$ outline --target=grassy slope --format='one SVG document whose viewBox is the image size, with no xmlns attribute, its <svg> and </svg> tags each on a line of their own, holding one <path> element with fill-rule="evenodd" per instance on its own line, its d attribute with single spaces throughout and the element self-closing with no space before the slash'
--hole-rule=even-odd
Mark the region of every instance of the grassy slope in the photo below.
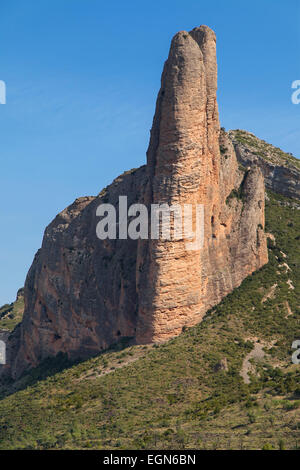
<svg viewBox="0 0 300 470">
<path fill-rule="evenodd" d="M 24 299 L 23 295 L 20 295 L 15 302 L 5 305 L 0 308 L 0 330 L 8 330 L 12 331 L 18 323 L 22 320 L 24 309 Z"/>
<path fill-rule="evenodd" d="M 271 194 L 267 207 L 267 231 L 273 233 L 276 239 L 276 245 L 270 242 L 270 263 L 248 279 L 209 314 L 201 324 L 184 332 L 181 336 L 163 345 L 150 347 L 132 346 L 119 351 L 109 351 L 97 357 L 73 366 L 42 380 L 35 380 L 56 367 L 65 366 L 63 357 L 48 362 L 22 380 L 19 386 L 28 387 L 2 399 L 0 403 L 0 449 L 19 448 L 139 448 L 269 448 L 295 448 L 300 445 L 300 380 L 300 367 L 291 363 L 291 341 L 300 338 L 300 211 L 288 204 L 288 199 Z M 252 348 L 255 336 L 267 344 L 265 357 L 256 367 L 250 385 L 245 385 L 240 376 L 243 360 Z M 220 360 L 226 357 L 229 371 L 214 369 Z M 262 299 L 270 292 L 276 282 L 275 296 L 262 303 Z M 292 269 L 286 273 L 286 266 L 280 266 L 284 261 Z M 294 289 L 288 287 L 291 280 Z"/>
</svg>

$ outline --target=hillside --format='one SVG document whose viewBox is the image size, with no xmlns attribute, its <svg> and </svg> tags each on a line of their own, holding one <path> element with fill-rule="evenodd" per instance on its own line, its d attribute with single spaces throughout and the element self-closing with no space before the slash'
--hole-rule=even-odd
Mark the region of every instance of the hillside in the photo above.
<svg viewBox="0 0 300 470">
<path fill-rule="evenodd" d="M 300 203 L 269 192 L 266 204 L 266 230 L 269 234 L 269 263 L 244 281 L 242 285 L 208 313 L 202 323 L 186 330 L 178 337 L 162 345 L 137 346 L 121 345 L 85 362 L 70 365 L 63 355 L 45 362 L 37 369 L 33 370 L 14 385 L 8 383 L 2 389 L 3 398 L 0 402 L 0 449 L 25 448 L 41 449 L 54 448 L 136 449 L 165 448 L 246 449 L 279 448 L 296 449 L 300 443 L 300 367 L 291 363 L 291 343 L 300 337 Z M 257 350 L 265 354 L 263 358 L 246 360 Z"/>
<path fill-rule="evenodd" d="M 3 305 L 0 309 L 0 330 L 6 330 L 11 331 L 15 328 L 17 324 L 19 324 L 22 319 L 24 311 L 24 293 L 22 288 L 18 292 L 16 300 L 10 304 Z"/>
</svg>

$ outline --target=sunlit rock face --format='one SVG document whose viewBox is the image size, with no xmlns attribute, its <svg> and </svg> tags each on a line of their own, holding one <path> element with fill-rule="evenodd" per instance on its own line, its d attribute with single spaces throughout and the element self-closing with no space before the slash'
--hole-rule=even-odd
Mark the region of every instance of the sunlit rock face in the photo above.
<svg viewBox="0 0 300 470">
<path fill-rule="evenodd" d="M 216 36 L 206 25 L 189 32 L 181 31 L 173 38 L 168 59 L 164 68 L 149 145 L 147 170 L 148 184 L 145 194 L 145 200 L 154 203 L 204 205 L 204 246 L 192 251 L 188 251 L 184 240 L 171 241 L 155 240 L 139 243 L 137 276 L 138 310 L 137 342 L 162 341 L 179 334 L 184 326 L 191 326 L 201 321 L 205 312 L 241 283 L 244 278 L 267 262 L 267 252 L 264 231 L 264 187 L 263 178 L 259 169 L 253 169 L 246 174 L 239 171 L 234 149 L 226 134 L 220 131 L 216 94 L 217 88 Z M 233 190 L 239 197 L 229 197 Z M 221 157 L 220 147 L 227 150 Z"/>
<path fill-rule="evenodd" d="M 193 325 L 201 321 L 205 312 L 240 284 L 244 278 L 267 263 L 267 250 L 264 232 L 264 183 L 261 171 L 255 167 L 246 171 L 239 170 L 234 148 L 226 134 L 220 130 L 216 96 L 217 88 L 216 39 L 214 32 L 204 25 L 189 32 L 181 31 L 173 38 L 169 55 L 164 67 L 147 156 L 147 165 L 119 177 L 97 197 L 86 197 L 78 199 L 55 218 L 45 231 L 42 247 L 38 252 L 28 274 L 25 287 L 25 313 L 22 323 L 11 337 L 8 355 L 10 371 L 13 377 L 18 377 L 24 370 L 37 365 L 45 358 L 64 352 L 72 358 L 86 358 L 98 353 L 124 337 L 129 337 L 137 343 L 144 343 L 164 341 L 181 333 L 183 327 Z M 128 196 L 128 204 L 143 203 L 150 209 L 151 204 L 201 205 L 204 209 L 204 243 L 190 251 L 185 239 L 157 240 L 99 240 L 96 235 L 97 216 L 96 211 L 99 204 L 108 202 L 118 207 L 119 195 Z"/>
</svg>

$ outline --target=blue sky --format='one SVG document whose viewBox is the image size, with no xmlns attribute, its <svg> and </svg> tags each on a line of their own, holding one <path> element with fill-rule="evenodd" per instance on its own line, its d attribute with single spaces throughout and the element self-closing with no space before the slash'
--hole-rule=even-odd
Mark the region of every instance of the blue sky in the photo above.
<svg viewBox="0 0 300 470">
<path fill-rule="evenodd" d="M 0 153 L 1 168 L 0 205 L 1 226 L 0 239 L 0 305 L 13 300 L 17 289 L 22 286 L 36 250 L 40 247 L 44 228 L 57 213 L 79 196 L 96 194 L 122 171 L 144 164 L 148 140 L 163 63 L 167 56 L 171 38 L 179 30 L 188 30 L 205 23 L 216 31 L 218 40 L 219 86 L 218 98 L 222 125 L 227 128 L 244 128 L 300 157 L 300 107 L 291 103 L 291 83 L 300 78 L 300 2 L 296 0 L 254 0 L 250 2 L 214 0 L 154 0 L 150 2 L 133 0 L 108 2 L 97 0 L 0 0 L 0 78 L 7 84 L 7 105 L 0 105 L 1 148 Z"/>
</svg>

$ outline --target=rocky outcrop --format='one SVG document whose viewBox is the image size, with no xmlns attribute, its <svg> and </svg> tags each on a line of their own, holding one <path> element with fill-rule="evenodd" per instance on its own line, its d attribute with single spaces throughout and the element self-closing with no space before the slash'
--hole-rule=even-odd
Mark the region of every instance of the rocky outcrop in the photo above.
<svg viewBox="0 0 300 470">
<path fill-rule="evenodd" d="M 138 263 L 138 281 L 139 305 L 137 338 L 139 342 L 162 341 L 180 333 L 183 326 L 191 326 L 200 321 L 207 310 L 240 284 L 243 279 L 267 261 L 267 255 L 263 231 L 264 223 L 264 196 L 263 179 L 258 169 L 252 170 L 245 175 L 239 172 L 234 150 L 226 135 L 220 131 L 216 94 L 217 86 L 216 41 L 215 33 L 203 25 L 189 33 L 179 32 L 173 39 L 168 59 L 164 68 L 147 157 L 148 185 L 144 200 L 156 203 L 204 205 L 204 227 L 205 239 L 204 246 L 197 250 L 187 251 L 184 240 L 166 242 L 162 240 L 140 241 Z M 227 159 L 220 157 L 220 144 L 228 148 Z M 240 192 L 240 197 L 227 200 L 232 191 Z"/>
<path fill-rule="evenodd" d="M 234 146 L 238 160 L 244 167 L 254 166 L 258 166 L 261 170 L 264 176 L 266 188 L 290 198 L 300 199 L 300 160 L 285 152 L 258 138 L 254 134 L 241 130 L 229 131 L 228 135 Z"/>
<path fill-rule="evenodd" d="M 45 231 L 42 247 L 37 253 L 26 279 L 25 288 L 25 311 L 23 320 L 18 332 L 18 348 L 13 348 L 13 374 L 17 375 L 28 367 L 34 366 L 47 357 L 56 355 L 60 351 L 68 354 L 71 359 L 78 357 L 86 358 L 108 347 L 122 338 L 135 336 L 137 309 L 137 297 L 135 285 L 135 272 L 137 252 L 137 242 L 133 240 L 106 240 L 102 242 L 96 237 L 96 227 L 97 223 L 96 210 L 100 204 L 109 202 L 117 207 L 119 194 L 128 196 L 129 206 L 141 199 L 141 189 L 145 183 L 145 166 L 136 171 L 125 174 L 118 178 L 104 191 L 97 197 L 85 197 L 77 199 L 74 203 L 57 216 Z"/>
<path fill-rule="evenodd" d="M 216 97 L 217 83 L 216 40 L 214 32 L 204 25 L 189 32 L 181 31 L 174 37 L 163 73 L 147 156 L 147 165 L 119 177 L 97 197 L 80 198 L 56 217 L 45 231 L 42 247 L 37 254 L 27 277 L 25 288 L 25 311 L 23 321 L 11 337 L 10 360 L 11 374 L 16 378 L 26 369 L 59 352 L 66 352 L 72 358 L 85 358 L 97 353 L 126 336 L 139 343 L 164 341 L 181 333 L 183 327 L 193 325 L 201 321 L 206 311 L 239 285 L 244 278 L 268 262 L 264 228 L 264 181 L 259 167 L 244 171 L 239 170 L 234 148 L 226 133 L 220 131 Z M 192 251 L 184 237 L 146 240 L 121 239 L 100 241 L 96 236 L 97 206 L 108 202 L 118 208 L 120 194 L 128 197 L 128 204 L 143 203 L 150 209 L 151 204 L 189 205 L 196 210 L 197 206 L 204 208 L 204 243 L 195 243 Z M 226 147 L 226 156 L 219 148 Z M 196 222 L 194 214 L 190 221 Z"/>
</svg>

